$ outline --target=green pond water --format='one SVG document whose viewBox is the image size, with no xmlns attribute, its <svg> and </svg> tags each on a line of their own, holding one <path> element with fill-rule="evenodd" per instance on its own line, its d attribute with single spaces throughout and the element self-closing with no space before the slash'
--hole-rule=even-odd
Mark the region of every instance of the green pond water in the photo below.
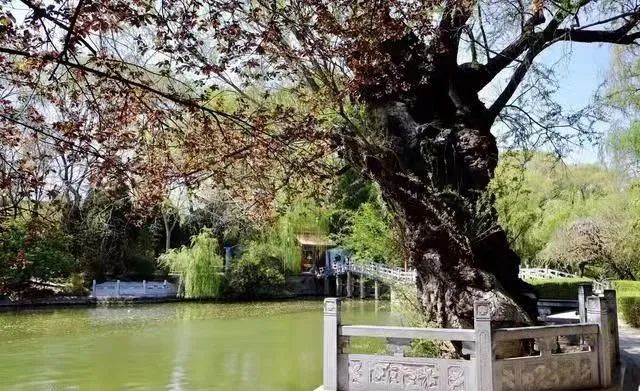
<svg viewBox="0 0 640 391">
<path fill-rule="evenodd" d="M 280 302 L 231 304 L 189 303 L 25 311 L 0 314 L 0 390 L 228 390 L 309 391 L 321 384 L 322 370 L 322 301 L 287 301 Z M 385 303 L 351 301 L 344 303 L 342 311 L 343 323 L 360 324 L 392 324 L 395 318 Z"/>
</svg>

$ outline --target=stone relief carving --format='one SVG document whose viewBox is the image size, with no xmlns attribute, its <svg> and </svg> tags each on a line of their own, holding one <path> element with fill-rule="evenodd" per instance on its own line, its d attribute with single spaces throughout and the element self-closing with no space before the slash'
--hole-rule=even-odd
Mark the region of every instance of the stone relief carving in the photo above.
<svg viewBox="0 0 640 391">
<path fill-rule="evenodd" d="M 335 300 L 325 300 L 325 305 L 324 312 L 327 313 L 336 313 L 337 307 Z"/>
<path fill-rule="evenodd" d="M 594 385 L 591 373 L 591 361 L 587 357 L 580 360 L 564 358 L 565 359 L 548 359 L 544 362 L 505 364 L 501 371 L 501 382 L 503 391 L 534 390 L 567 389 L 581 389 Z M 517 373 L 521 373 L 521 379 L 517 379 Z"/>
<path fill-rule="evenodd" d="M 475 318 L 478 319 L 490 319 L 490 308 L 489 303 L 479 303 L 476 305 L 475 312 Z"/>
<path fill-rule="evenodd" d="M 464 376 L 464 369 L 459 366 L 449 366 L 448 369 L 448 391 L 464 391 L 464 385 L 465 381 Z"/>
<path fill-rule="evenodd" d="M 351 360 L 348 367 L 349 369 L 349 378 L 351 383 L 356 384 L 361 384 L 362 382 L 363 373 L 362 368 L 362 363 L 361 361 Z"/>
<path fill-rule="evenodd" d="M 516 378 L 515 369 L 511 366 L 505 366 L 502 370 L 502 391 L 517 391 Z"/>
<path fill-rule="evenodd" d="M 580 362 L 579 368 L 579 372 L 580 376 L 579 377 L 581 384 L 592 384 L 593 382 L 591 366 L 591 364 L 590 360 L 586 359 L 582 359 Z"/>
<path fill-rule="evenodd" d="M 348 364 L 349 376 L 349 384 L 359 387 L 367 384 L 384 385 L 399 387 L 399 389 L 421 391 L 440 391 L 439 366 L 436 364 L 417 364 L 386 362 L 375 362 L 368 365 L 360 360 L 349 360 Z M 452 391 L 464 391 L 464 382 L 465 368 L 460 366 L 452 366 L 448 368 L 447 390 Z M 368 371 L 368 378 L 364 374 Z"/>
</svg>

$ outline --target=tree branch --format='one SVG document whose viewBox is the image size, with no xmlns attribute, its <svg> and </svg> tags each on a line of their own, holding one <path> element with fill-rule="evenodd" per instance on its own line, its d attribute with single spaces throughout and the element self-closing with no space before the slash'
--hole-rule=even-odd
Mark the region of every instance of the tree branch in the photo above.
<svg viewBox="0 0 640 391">
<path fill-rule="evenodd" d="M 73 62 L 63 58 L 60 58 L 50 54 L 40 55 L 20 50 L 4 47 L 0 47 L 0 53 L 4 53 L 23 57 L 27 58 L 38 59 L 45 62 L 57 63 L 93 74 L 97 76 L 116 81 L 144 90 L 179 104 L 201 110 L 209 114 L 222 117 L 252 129 L 251 124 L 233 115 L 207 107 L 190 98 L 182 97 L 176 94 L 165 92 L 152 87 L 151 83 L 146 83 L 129 79 L 119 74 L 113 74 L 81 64 Z"/>
<path fill-rule="evenodd" d="M 542 38 L 546 41 L 554 40 L 554 36 L 560 25 L 571 13 L 563 9 L 559 9 L 555 14 L 552 20 L 546 25 L 542 31 L 535 32 L 535 27 L 544 23 L 546 18 L 541 14 L 532 15 L 524 24 L 523 33 L 497 55 L 487 61 L 484 74 L 480 75 L 482 78 L 482 85 L 484 86 L 492 80 L 504 69 L 510 64 L 515 61 L 524 53 L 532 48 L 533 44 Z M 581 0 L 576 6 L 575 10 L 576 14 L 582 7 L 595 0 Z"/>
<path fill-rule="evenodd" d="M 522 63 L 517 67 L 505 89 L 500 94 L 489 109 L 491 117 L 495 119 L 500 112 L 509 101 L 526 75 L 536 56 L 546 48 L 559 41 L 567 41 L 592 43 L 596 42 L 620 44 L 633 44 L 640 39 L 640 31 L 630 33 L 638 24 L 640 20 L 640 10 L 636 10 L 632 17 L 622 26 L 614 30 L 588 30 L 557 28 L 567 16 L 569 12 L 562 10 L 556 14 L 542 32 L 526 34 L 510 45 L 498 56 L 494 57 L 486 66 L 486 71 L 487 83 L 493 79 L 502 69 L 518 57 L 508 58 L 521 52 L 527 51 Z M 577 10 L 594 0 L 583 0 L 578 6 Z"/>
<path fill-rule="evenodd" d="M 620 27 L 614 30 L 597 30 L 575 29 L 556 29 L 553 35 L 553 39 L 558 40 L 566 40 L 576 42 L 580 42 L 591 43 L 596 42 L 622 44 L 634 44 L 640 37 L 640 31 L 629 33 L 640 24 L 640 9 L 636 9 L 627 22 Z"/>
<path fill-rule="evenodd" d="M 47 10 L 35 4 L 29 0 L 19 0 L 28 7 L 34 11 L 34 17 L 47 19 L 53 23 L 57 26 L 68 32 L 69 37 L 73 33 L 72 28 L 66 25 L 55 18 L 51 17 L 47 12 Z M 95 55 L 97 52 L 89 42 L 80 36 L 78 40 L 83 43 L 86 48 L 93 54 Z M 79 7 L 75 10 L 78 11 Z"/>
<path fill-rule="evenodd" d="M 500 112 L 509 101 L 526 75 L 532 64 L 536 56 L 541 52 L 544 46 L 540 40 L 538 43 L 527 52 L 522 62 L 516 69 L 509 82 L 505 88 L 494 102 L 489 109 L 490 115 L 492 120 L 495 119 Z"/>
<path fill-rule="evenodd" d="M 441 57 L 452 66 L 455 66 L 458 53 L 460 37 L 463 29 L 465 28 L 466 23 L 471 16 L 473 8 L 472 4 L 468 5 L 461 4 L 461 2 L 454 0 L 446 0 L 440 22 L 438 28 L 438 41 L 441 46 Z"/>
</svg>

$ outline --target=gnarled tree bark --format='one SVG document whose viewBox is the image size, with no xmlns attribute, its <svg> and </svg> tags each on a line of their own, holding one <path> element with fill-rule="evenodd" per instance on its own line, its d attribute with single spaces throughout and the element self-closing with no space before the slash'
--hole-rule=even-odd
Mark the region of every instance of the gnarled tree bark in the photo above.
<svg viewBox="0 0 640 391">
<path fill-rule="evenodd" d="M 511 325 L 530 323 L 535 309 L 535 296 L 530 288 L 518 278 L 519 257 L 510 249 L 505 232 L 498 226 L 496 212 L 485 192 L 493 174 L 498 158 L 496 140 L 481 120 L 474 124 L 455 115 L 445 122 L 435 116 L 428 121 L 417 122 L 411 112 L 416 109 L 403 102 L 395 101 L 376 108 L 372 114 L 380 118 L 387 143 L 366 144 L 352 134 L 345 133 L 342 138 L 348 159 L 367 176 L 379 184 L 384 199 L 392 209 L 403 232 L 404 243 L 409 262 L 418 270 L 418 285 L 421 301 L 428 316 L 439 325 L 450 327 L 473 327 L 473 302 L 480 299 L 492 302 L 496 311 L 494 319 Z"/>
<path fill-rule="evenodd" d="M 417 271 L 419 295 L 426 314 L 432 321 L 443 327 L 473 327 L 473 301 L 484 300 L 493 303 L 493 320 L 506 325 L 521 325 L 531 323 L 536 313 L 536 297 L 532 288 L 518 278 L 520 258 L 510 249 L 506 234 L 499 225 L 491 197 L 486 191 L 498 162 L 498 146 L 490 130 L 495 116 L 479 100 L 472 75 L 445 55 L 426 65 L 420 63 L 420 52 L 430 50 L 409 38 L 388 45 L 391 58 L 402 63 L 409 76 L 425 75 L 430 81 L 400 95 L 395 99 L 371 99 L 368 105 L 372 123 L 380 124 L 373 141 L 348 130 L 343 131 L 340 138 L 347 159 L 365 175 L 378 183 L 384 199 L 393 211 L 402 230 L 406 256 Z"/>
<path fill-rule="evenodd" d="M 418 291 L 426 313 L 437 325 L 448 327 L 471 327 L 473 323 L 473 302 L 480 299 L 492 302 L 492 318 L 497 324 L 514 325 L 531 323 L 537 314 L 535 293 L 530 286 L 518 278 L 520 259 L 510 248 L 506 233 L 499 225 L 491 196 L 486 191 L 498 163 L 498 146 L 491 130 L 494 121 L 511 99 L 524 79 L 537 55 L 556 42 L 567 40 L 629 44 L 639 40 L 640 9 L 636 6 L 613 28 L 598 30 L 564 28 L 562 24 L 594 0 L 584 0 L 570 10 L 558 7 L 547 22 L 543 2 L 534 2 L 528 20 L 523 20 L 521 35 L 484 64 L 477 63 L 477 52 L 470 63 L 458 64 L 459 45 L 473 11 L 473 2 L 447 1 L 439 24 L 428 41 L 408 32 L 405 36 L 380 42 L 378 50 L 390 64 L 377 70 L 384 80 L 398 81 L 396 85 L 373 84 L 362 86 L 357 99 L 366 105 L 377 129 L 364 131 L 350 128 L 343 130 L 338 137 L 347 159 L 365 175 L 378 183 L 384 199 L 392 209 L 403 232 L 406 255 L 419 274 Z M 504 88 L 488 108 L 481 102 L 478 95 L 501 71 L 514 62 L 518 62 Z M 605 20 L 590 26 L 606 25 Z"/>
</svg>

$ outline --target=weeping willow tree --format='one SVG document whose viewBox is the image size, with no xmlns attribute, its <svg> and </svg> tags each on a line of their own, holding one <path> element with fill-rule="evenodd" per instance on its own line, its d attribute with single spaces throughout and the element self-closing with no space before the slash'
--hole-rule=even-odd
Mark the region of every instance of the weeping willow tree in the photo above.
<svg viewBox="0 0 640 391">
<path fill-rule="evenodd" d="M 220 295 L 222 288 L 224 262 L 219 250 L 219 244 L 212 231 L 205 228 L 199 234 L 192 237 L 190 246 L 183 246 L 179 249 L 172 249 L 159 257 L 159 261 L 161 265 L 180 275 L 182 285 L 184 289 L 182 295 L 187 298 L 215 297 Z"/>
<path fill-rule="evenodd" d="M 278 219 L 272 226 L 265 230 L 249 244 L 245 255 L 255 263 L 266 258 L 275 258 L 281 261 L 283 273 L 299 273 L 301 264 L 301 248 L 296 236 L 303 234 L 320 237 L 326 237 L 330 234 L 331 218 L 331 210 L 322 207 L 309 200 L 301 200 L 293 203 Z"/>
</svg>

